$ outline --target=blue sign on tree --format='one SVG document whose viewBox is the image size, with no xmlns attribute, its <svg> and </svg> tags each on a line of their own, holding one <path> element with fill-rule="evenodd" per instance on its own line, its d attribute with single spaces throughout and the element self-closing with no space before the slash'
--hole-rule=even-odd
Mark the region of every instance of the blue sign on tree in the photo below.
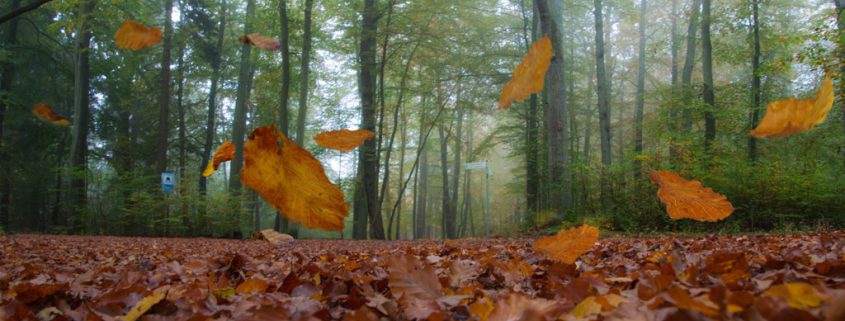
<svg viewBox="0 0 845 321">
<path fill-rule="evenodd" d="M 161 176 L 162 190 L 163 193 L 173 193 L 175 190 L 175 176 L 173 172 L 169 171 L 164 171 L 166 172 L 162 172 Z"/>
</svg>

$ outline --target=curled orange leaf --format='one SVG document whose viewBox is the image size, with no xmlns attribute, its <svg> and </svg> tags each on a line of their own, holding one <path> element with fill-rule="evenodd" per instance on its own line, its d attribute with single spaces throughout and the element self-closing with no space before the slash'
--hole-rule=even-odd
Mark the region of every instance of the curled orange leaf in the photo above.
<svg viewBox="0 0 845 321">
<path fill-rule="evenodd" d="M 560 231 L 555 235 L 542 238 L 536 241 L 533 246 L 535 250 L 540 251 L 544 253 L 551 258 L 569 264 L 573 264 L 577 258 L 591 249 L 598 239 L 599 232 L 598 228 L 584 224 L 582 226 Z"/>
<path fill-rule="evenodd" d="M 687 180 L 670 171 L 652 171 L 650 175 L 652 183 L 660 185 L 657 194 L 659 198 L 666 206 L 668 215 L 673 219 L 687 218 L 699 221 L 706 221 L 713 222 L 721 220 L 732 214 L 734 208 L 724 195 L 716 193 L 710 188 L 705 188 L 698 180 Z"/>
<path fill-rule="evenodd" d="M 65 118 L 56 114 L 53 110 L 52 107 L 43 103 L 37 103 L 32 110 L 33 115 L 34 115 L 40 119 L 58 126 L 67 127 L 71 125 L 71 122 Z"/>
<path fill-rule="evenodd" d="M 768 105 L 766 113 L 757 127 L 748 134 L 757 138 L 774 137 L 783 137 L 802 132 L 808 131 L 824 121 L 834 102 L 834 90 L 832 81 L 830 77 L 826 76 L 817 93 L 815 98 L 811 98 L 799 100 L 793 97 L 783 100 L 773 102 Z"/>
<path fill-rule="evenodd" d="M 239 41 L 255 46 L 268 51 L 273 51 L 280 50 L 281 46 L 280 42 L 274 39 L 260 35 L 259 33 L 253 33 L 239 37 Z"/>
<path fill-rule="evenodd" d="M 265 292 L 269 286 L 267 282 L 260 279 L 253 278 L 245 281 L 236 287 L 235 293 L 240 294 L 251 294 L 256 293 L 260 294 Z"/>
<path fill-rule="evenodd" d="M 244 144 L 244 166 L 240 173 L 241 182 L 254 190 L 271 205 L 290 220 L 299 223 L 308 228 L 335 231 L 342 231 L 344 224 L 344 219 L 348 213 L 348 207 L 344 200 L 344 196 L 340 188 L 329 181 L 320 162 L 308 151 L 288 139 L 279 131 L 272 126 L 263 126 L 255 129 Z"/>
<path fill-rule="evenodd" d="M 374 133 L 365 129 L 352 130 L 346 129 L 334 131 L 325 131 L 315 136 L 314 139 L 319 145 L 326 148 L 338 150 L 345 153 L 348 152 L 364 143 L 365 141 L 374 138 Z"/>
<path fill-rule="evenodd" d="M 266 240 L 266 241 L 275 246 L 284 245 L 289 245 L 294 244 L 295 240 L 291 235 L 280 233 L 272 229 L 266 229 L 254 233 L 253 237 Z"/>
<path fill-rule="evenodd" d="M 520 101 L 526 99 L 532 94 L 540 92 L 543 88 L 545 75 L 550 65 L 553 54 L 553 48 L 550 40 L 546 35 L 533 44 L 519 65 L 514 69 L 512 78 L 505 86 L 500 93 L 498 107 L 500 109 L 509 109 L 513 101 Z"/>
<path fill-rule="evenodd" d="M 136 22 L 130 19 L 126 19 L 123 23 L 114 36 L 118 48 L 125 49 L 138 50 L 152 46 L 160 42 L 162 34 L 160 29 L 155 27 L 151 28 Z"/>
<path fill-rule="evenodd" d="M 233 159 L 235 151 L 235 147 L 230 141 L 226 141 L 218 147 L 213 156 L 211 161 L 208 164 L 202 175 L 207 177 L 213 174 L 219 167 L 223 162 L 229 161 Z"/>
</svg>

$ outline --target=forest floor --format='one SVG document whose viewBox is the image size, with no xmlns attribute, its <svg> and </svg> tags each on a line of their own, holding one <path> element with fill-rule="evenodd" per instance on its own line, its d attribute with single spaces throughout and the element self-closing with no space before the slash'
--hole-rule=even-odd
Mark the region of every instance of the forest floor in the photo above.
<svg viewBox="0 0 845 321">
<path fill-rule="evenodd" d="M 845 231 L 783 235 L 630 238 L 622 237 L 603 239 L 575 264 L 556 263 L 532 250 L 532 240 L 376 241 L 303 240 L 290 247 L 275 247 L 264 241 L 246 240 L 18 235 L 0 237 L 0 320 L 403 320 L 407 319 L 454 320 L 696 320 L 845 320 Z"/>
</svg>

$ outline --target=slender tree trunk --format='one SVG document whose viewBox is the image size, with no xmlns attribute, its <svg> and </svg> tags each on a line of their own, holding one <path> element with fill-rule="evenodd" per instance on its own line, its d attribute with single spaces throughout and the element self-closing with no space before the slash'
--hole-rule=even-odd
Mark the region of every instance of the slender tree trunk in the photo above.
<svg viewBox="0 0 845 321">
<path fill-rule="evenodd" d="M 687 34 L 686 45 L 686 52 L 685 61 L 682 73 L 682 85 L 684 88 L 684 102 L 688 102 L 689 99 L 688 94 L 689 87 L 691 84 L 693 71 L 695 63 L 696 39 L 698 17 L 701 5 L 701 0 L 693 0 L 693 1 L 690 13 L 690 21 Z M 689 133 L 692 129 L 692 117 L 691 110 L 685 107 L 682 117 L 683 119 L 683 133 Z"/>
<path fill-rule="evenodd" d="M 187 132 L 186 115 L 185 107 L 183 103 L 184 95 L 184 44 L 178 48 L 177 77 L 177 105 L 179 128 L 179 189 L 181 198 L 180 205 L 180 214 L 182 218 L 182 222 L 184 231 L 188 232 L 193 230 L 188 214 L 188 210 L 185 193 L 186 189 L 187 174 L 186 170 L 187 154 Z M 181 13 L 185 11 L 180 8 Z"/>
<path fill-rule="evenodd" d="M 381 215 L 377 202 L 378 167 L 375 142 L 368 139 L 359 150 L 359 164 L 358 173 L 359 181 L 356 187 L 356 194 L 354 210 L 354 216 L 359 218 L 354 221 L 353 232 L 356 239 L 366 239 L 366 226 L 361 226 L 363 220 L 359 217 L 367 217 L 371 226 L 370 236 L 375 239 L 385 239 Z M 376 35 L 379 16 L 376 9 L 375 0 L 365 0 L 362 16 L 362 32 L 359 53 L 360 72 L 359 77 L 359 90 L 361 99 L 362 117 L 362 128 L 371 131 L 375 131 L 375 99 Z"/>
<path fill-rule="evenodd" d="M 462 146 L 464 114 L 465 112 L 464 105 L 461 99 L 462 91 L 461 85 L 458 85 L 458 92 L 456 96 L 457 122 L 457 127 L 455 133 L 455 142 L 453 150 L 453 160 L 452 181 L 449 216 L 447 220 L 447 225 L 448 231 L 452 234 L 446 234 L 450 238 L 454 238 L 458 237 L 457 232 L 457 217 L 459 190 L 459 185 L 461 170 L 463 166 L 462 159 Z M 461 78 L 457 81 L 461 82 Z"/>
<path fill-rule="evenodd" d="M 246 126 L 246 120 L 248 93 L 250 82 L 249 78 L 251 73 L 250 60 L 251 46 L 244 43 L 241 50 L 240 68 L 238 80 L 238 85 L 234 115 L 232 141 L 235 146 L 235 152 L 233 160 L 230 163 L 230 176 L 228 186 L 234 200 L 232 217 L 230 219 L 230 225 L 232 229 L 232 237 L 238 237 L 240 233 L 240 216 L 241 210 L 240 193 L 241 189 L 240 172 L 243 162 L 243 149 Z M 249 34 L 252 30 L 252 23 L 255 13 L 255 0 L 248 0 L 246 21 L 244 24 L 244 34 Z"/>
<path fill-rule="evenodd" d="M 752 109 L 749 115 L 750 129 L 756 128 L 758 122 L 759 110 L 761 106 L 761 82 L 760 67 L 761 49 L 759 23 L 759 0 L 752 0 L 752 16 L 753 24 L 752 28 L 754 47 L 754 51 L 752 57 Z M 757 139 L 749 134 L 748 141 L 748 151 L 749 159 L 753 162 L 757 162 Z"/>
<path fill-rule="evenodd" d="M 609 211 L 609 188 L 607 180 L 607 172 L 611 164 L 611 144 L 610 121 L 610 115 L 608 86 L 609 82 L 606 75 L 605 58 L 605 51 L 603 21 L 602 11 L 603 7 L 602 0 L 594 0 L 595 33 L 596 78 L 598 102 L 600 137 L 601 158 L 602 164 L 600 184 L 601 189 L 602 211 Z"/>
<path fill-rule="evenodd" d="M 639 45 L 638 70 L 637 77 L 637 87 L 635 113 L 635 152 L 638 156 L 643 150 L 643 128 L 644 100 L 644 94 L 646 67 L 645 63 L 646 41 L 646 26 L 647 0 L 641 0 L 640 9 L 639 34 L 640 38 Z M 642 162 L 636 159 L 634 172 L 636 179 L 640 179 L 642 174 Z"/>
<path fill-rule="evenodd" d="M 428 151 L 425 144 L 426 140 L 422 128 L 425 128 L 427 122 L 425 109 L 420 109 L 420 135 L 418 144 L 420 148 L 418 152 L 419 164 L 417 176 L 418 183 L 415 203 L 415 211 L 416 215 L 415 226 L 414 239 L 420 239 L 426 237 L 426 208 L 428 192 Z"/>
<path fill-rule="evenodd" d="M 704 84 L 703 98 L 705 103 L 710 107 L 704 112 L 705 122 L 705 128 L 704 143 L 705 149 L 709 149 L 716 137 L 716 120 L 712 110 L 715 106 L 714 82 L 713 77 L 712 45 L 711 42 L 711 0 L 703 0 L 702 19 L 702 60 Z"/>
<path fill-rule="evenodd" d="M 839 33 L 838 41 L 837 45 L 839 50 L 840 76 L 845 75 L 845 4 L 845 0 L 834 0 L 837 14 L 837 25 Z M 840 77 L 839 86 L 840 109 L 842 110 L 842 122 L 845 127 L 845 99 L 842 99 L 845 94 L 845 82 Z"/>
<path fill-rule="evenodd" d="M 561 215 L 570 209 L 572 204 L 571 196 L 570 167 L 570 161 L 567 143 L 569 139 L 568 128 L 568 113 L 565 86 L 564 70 L 565 66 L 564 62 L 561 30 L 562 26 L 562 0 L 535 0 L 540 16 L 542 30 L 551 40 L 555 55 L 546 74 L 546 92 L 549 103 L 547 107 L 549 109 L 547 123 L 547 136 L 549 152 L 548 158 L 551 207 Z"/>
<path fill-rule="evenodd" d="M 461 208 L 461 221 L 459 229 L 459 237 L 466 237 L 467 225 L 471 223 L 471 218 L 470 211 L 472 202 L 471 191 L 471 180 L 470 171 L 465 171 L 464 177 L 463 198 L 463 204 Z M 467 161 L 472 161 L 472 138 L 473 138 L 471 125 L 469 126 L 466 134 L 467 148 Z M 467 116 L 471 120 L 471 114 Z"/>
<path fill-rule="evenodd" d="M 388 59 L 388 55 L 389 41 L 391 36 L 390 29 L 392 21 L 393 11 L 395 0 L 389 0 L 386 7 L 387 12 L 383 40 L 381 46 L 381 55 L 378 64 L 379 69 L 377 82 L 378 84 L 378 123 L 376 136 L 377 142 L 377 163 L 380 163 L 380 158 L 383 151 L 383 142 L 385 133 L 384 122 L 384 118 L 386 110 L 385 89 L 385 76 Z M 379 209 L 381 209 L 383 197 L 386 192 L 383 190 L 388 185 L 382 184 L 382 188 L 379 191 Z M 390 221 L 392 225 L 392 217 Z M 389 224 L 388 229 L 391 229 Z M 391 234 L 388 231 L 388 236 Z"/>
<path fill-rule="evenodd" d="M 279 10 L 281 31 L 280 32 L 280 38 L 282 57 L 282 79 L 280 93 L 280 101 L 278 113 L 278 121 L 282 133 L 289 137 L 289 111 L 288 107 L 290 91 L 291 68 L 290 57 L 289 30 L 287 12 L 287 0 L 279 0 Z M 287 233 L 289 228 L 289 222 L 281 213 L 277 213 L 275 220 L 274 227 L 276 231 Z"/>
<path fill-rule="evenodd" d="M 87 160 L 88 148 L 87 139 L 89 131 L 90 115 L 90 67 L 89 62 L 91 31 L 91 15 L 95 7 L 94 0 L 84 0 L 79 3 L 78 18 L 80 22 L 76 40 L 76 56 L 74 90 L 74 113 L 73 138 L 71 146 L 71 152 L 70 167 L 74 172 L 70 181 L 71 217 L 79 219 L 86 209 L 87 201 L 87 185 L 86 181 L 87 171 Z M 66 219 L 71 218 L 66 216 L 62 221 L 63 225 Z"/>
<path fill-rule="evenodd" d="M 169 115 L 171 70 L 170 72 L 171 58 L 172 26 L 172 21 L 171 17 L 173 2 L 172 0 L 165 0 L 165 19 L 164 34 L 162 44 L 163 50 L 161 64 L 161 71 L 159 81 L 159 97 L 158 102 L 159 106 L 158 125 L 156 168 L 158 174 L 167 170 L 167 157 L 169 124 Z"/>
<path fill-rule="evenodd" d="M 305 0 L 305 4 L 303 42 L 302 56 L 300 70 L 299 101 L 299 109 L 297 117 L 297 130 L 296 143 L 302 146 L 304 142 L 305 129 L 306 125 L 307 107 L 309 80 L 310 65 L 311 43 L 312 37 L 311 32 L 313 0 Z"/>
<path fill-rule="evenodd" d="M 398 206 L 396 214 L 397 219 L 396 228 L 394 239 L 398 240 L 401 239 L 401 218 L 403 206 L 404 188 L 403 182 L 405 158 L 408 134 L 407 129 L 407 112 L 402 111 L 401 122 L 400 147 L 399 178 L 397 181 L 397 200 Z"/>
<path fill-rule="evenodd" d="M 672 0 L 671 9 L 671 85 L 676 94 L 679 81 L 679 50 L 678 25 L 678 0 Z M 679 128 L 677 124 L 678 114 L 677 105 L 674 105 L 669 112 L 669 117 L 667 127 L 669 130 L 670 137 L 669 148 L 670 162 L 674 164 L 678 159 L 676 146 L 677 142 L 677 132 Z"/>
<path fill-rule="evenodd" d="M 11 171 L 9 157 L 6 151 L 7 148 L 4 140 L 5 134 L 5 119 L 6 113 L 9 109 L 10 95 L 12 91 L 13 80 L 15 76 L 15 66 L 13 61 L 7 61 L 2 67 L 2 74 L 0 80 L 0 167 L 0 204 L 0 228 L 10 232 L 10 214 L 11 192 Z M 3 47 L 14 52 L 17 42 L 18 19 L 14 17 L 7 26 Z M 19 8 L 20 4 L 20 0 L 12 0 L 10 10 L 13 11 Z"/>
<path fill-rule="evenodd" d="M 440 143 L 440 159 L 442 183 L 441 216 L 442 214 L 442 226 L 441 230 L 443 239 L 449 239 L 454 238 L 454 218 L 450 212 L 452 207 L 451 202 L 450 188 L 448 170 L 448 140 L 449 138 L 444 129 L 444 124 L 441 123 L 438 128 Z"/>
<path fill-rule="evenodd" d="M 201 163 L 200 172 L 202 172 L 210 161 L 213 145 L 214 137 L 216 130 L 215 123 L 217 104 L 217 92 L 221 66 L 221 55 L 222 54 L 226 20 L 226 0 L 221 0 L 220 5 L 218 30 L 217 31 L 217 39 L 214 54 L 210 55 L 212 59 L 211 63 L 212 71 L 208 102 L 206 126 L 206 132 Z M 199 193 L 202 197 L 206 197 L 207 187 L 207 179 L 204 175 L 199 175 L 199 186 L 198 184 Z M 205 229 L 207 221 L 206 216 L 207 212 L 207 208 L 203 207 L 200 213 L 200 226 Z"/>
<path fill-rule="evenodd" d="M 525 120 L 526 124 L 525 151 L 526 181 L 526 207 L 530 214 L 539 211 L 539 183 L 540 175 L 538 169 L 538 127 L 537 123 L 538 103 L 538 99 L 536 94 L 531 94 Z M 528 19 L 525 0 L 520 1 L 523 18 L 523 39 L 526 52 L 530 47 L 532 41 L 537 38 L 537 25 L 539 18 L 536 13 L 536 3 L 532 2 L 532 15 L 530 20 Z M 529 34 L 529 24 L 531 25 Z"/>
</svg>

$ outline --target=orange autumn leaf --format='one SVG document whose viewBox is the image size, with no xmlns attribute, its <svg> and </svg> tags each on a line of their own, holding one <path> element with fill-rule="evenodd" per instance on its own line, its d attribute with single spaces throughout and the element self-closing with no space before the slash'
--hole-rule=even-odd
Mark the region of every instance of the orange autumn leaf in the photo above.
<svg viewBox="0 0 845 321">
<path fill-rule="evenodd" d="M 783 137 L 802 132 L 808 131 L 824 121 L 834 102 L 834 90 L 832 81 L 830 76 L 826 76 L 815 97 L 799 100 L 793 97 L 783 100 L 773 102 L 768 105 L 766 113 L 757 127 L 748 134 L 757 138 L 774 137 Z"/>
<path fill-rule="evenodd" d="M 288 139 L 279 131 L 272 126 L 263 126 L 255 129 L 244 144 L 244 166 L 240 173 L 240 181 L 257 192 L 271 205 L 290 220 L 308 228 L 335 231 L 341 231 L 344 226 L 344 219 L 348 213 L 348 207 L 344 200 L 344 195 L 338 186 L 331 183 L 325 173 L 322 165 L 311 153 Z"/>
<path fill-rule="evenodd" d="M 281 46 L 280 42 L 274 39 L 260 35 L 259 33 L 253 33 L 239 37 L 239 41 L 248 44 L 255 46 L 268 51 L 273 51 L 280 50 Z"/>
<path fill-rule="evenodd" d="M 698 180 L 687 180 L 672 171 L 652 171 L 650 175 L 652 183 L 660 185 L 657 194 L 660 200 L 665 204 L 668 215 L 674 220 L 685 218 L 701 221 L 713 222 L 722 220 L 732 214 L 734 208 L 724 195 L 716 193 L 710 188 L 705 188 Z"/>
<path fill-rule="evenodd" d="M 258 279 L 253 278 L 245 281 L 239 285 L 235 290 L 236 294 L 241 294 L 264 293 L 267 289 L 269 285 L 264 280 Z"/>
<path fill-rule="evenodd" d="M 533 246 L 535 250 L 540 251 L 544 253 L 551 258 L 569 264 L 573 264 L 579 256 L 585 253 L 591 249 L 598 239 L 599 232 L 598 228 L 584 224 L 582 226 L 560 231 L 555 235 L 542 238 L 536 241 Z"/>
<path fill-rule="evenodd" d="M 43 103 L 37 103 L 32 110 L 33 115 L 40 119 L 58 126 L 67 127 L 71 125 L 71 122 L 65 118 L 56 114 L 53 110 L 52 107 Z"/>
<path fill-rule="evenodd" d="M 150 28 L 144 25 L 138 23 L 130 19 L 126 19 L 123 23 L 114 36 L 118 49 L 125 49 L 138 50 L 152 46 L 160 42 L 162 34 L 160 29 L 156 27 Z"/>
<path fill-rule="evenodd" d="M 126 321 L 133 321 L 137 320 L 153 307 L 165 298 L 169 289 L 169 286 L 164 286 L 154 290 L 153 294 L 145 297 L 133 305 L 131 309 L 124 315 L 116 318 L 117 320 Z"/>
<path fill-rule="evenodd" d="M 365 129 L 352 130 L 346 129 L 341 130 L 333 131 L 326 131 L 319 134 L 314 137 L 315 142 L 319 145 L 326 148 L 338 150 L 345 153 L 348 152 L 364 143 L 365 141 L 374 138 L 374 133 Z"/>
<path fill-rule="evenodd" d="M 224 143 L 219 146 L 215 152 L 211 160 L 208 164 L 202 175 L 207 177 L 213 174 L 219 167 L 223 162 L 229 161 L 233 159 L 235 151 L 235 146 L 229 141 L 224 141 Z"/>
<path fill-rule="evenodd" d="M 509 109 L 513 101 L 520 101 L 526 99 L 532 94 L 540 92 L 543 88 L 545 75 L 550 65 L 553 54 L 553 48 L 550 40 L 546 35 L 533 44 L 520 63 L 514 70 L 512 78 L 505 86 L 500 93 L 498 107 L 500 109 Z"/>
<path fill-rule="evenodd" d="M 291 235 L 280 233 L 272 229 L 266 229 L 254 233 L 253 237 L 266 240 L 266 241 L 275 246 L 292 244 L 296 241 Z"/>
<path fill-rule="evenodd" d="M 761 296 L 769 296 L 780 297 L 786 300 L 790 307 L 803 310 L 807 310 L 818 307 L 824 302 L 829 301 L 828 297 L 824 295 L 818 290 L 810 284 L 802 282 L 795 282 L 793 283 L 787 283 L 773 286 L 764 292 Z"/>
</svg>

